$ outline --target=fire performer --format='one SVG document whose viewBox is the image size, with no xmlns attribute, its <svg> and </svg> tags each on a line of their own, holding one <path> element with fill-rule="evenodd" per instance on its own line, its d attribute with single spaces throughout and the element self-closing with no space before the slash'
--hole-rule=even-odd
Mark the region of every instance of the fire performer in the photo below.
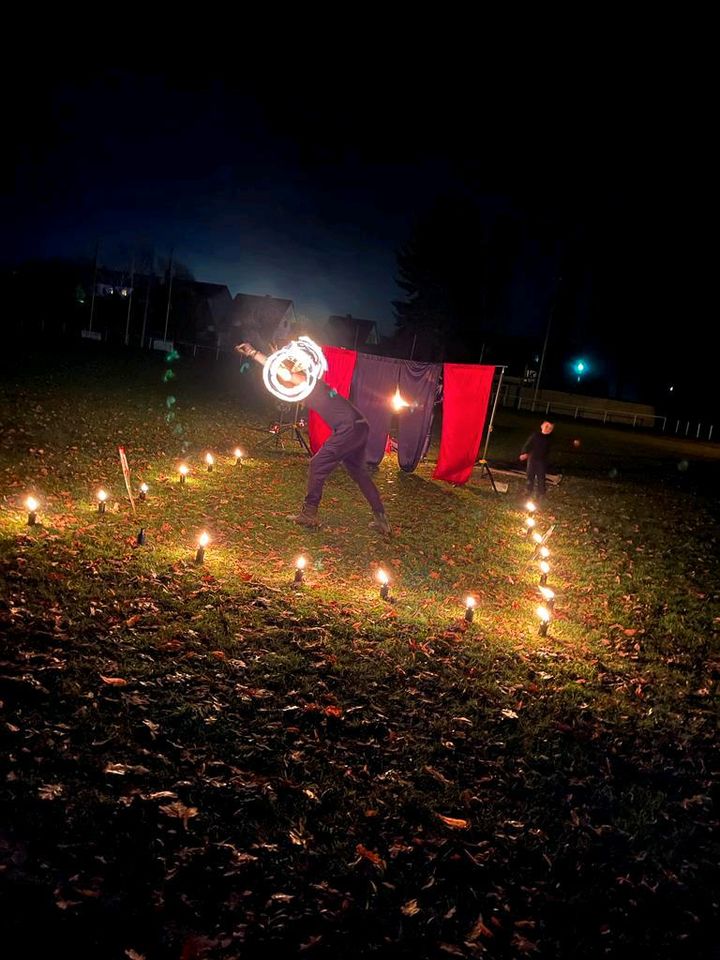
<svg viewBox="0 0 720 960">
<path fill-rule="evenodd" d="M 247 342 L 235 346 L 236 351 L 254 360 L 263 367 L 263 377 L 267 388 L 276 396 L 285 401 L 304 402 L 308 408 L 317 412 L 334 432 L 310 461 L 307 492 L 301 512 L 288 518 L 306 527 L 316 527 L 320 524 L 317 515 L 325 481 L 336 468 L 343 465 L 370 505 L 373 515 L 370 526 L 383 534 L 390 534 L 391 530 L 380 495 L 368 472 L 366 464 L 366 447 L 369 431 L 369 423 L 356 407 L 320 379 L 328 367 L 321 349 L 308 338 L 301 337 L 267 357 Z"/>
</svg>

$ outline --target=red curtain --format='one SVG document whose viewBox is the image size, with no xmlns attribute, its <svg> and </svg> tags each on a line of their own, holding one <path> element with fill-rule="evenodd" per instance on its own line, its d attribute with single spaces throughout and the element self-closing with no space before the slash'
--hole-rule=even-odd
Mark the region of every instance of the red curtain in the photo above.
<svg viewBox="0 0 720 960">
<path fill-rule="evenodd" d="M 328 365 L 328 369 L 324 378 L 327 385 L 343 397 L 348 398 L 357 356 L 357 351 L 331 346 L 322 346 Z M 310 445 L 313 454 L 317 452 L 332 432 L 320 415 L 311 410 L 309 417 L 308 426 Z"/>
<path fill-rule="evenodd" d="M 433 477 L 457 484 L 464 484 L 469 480 L 479 449 L 483 433 L 495 370 L 495 366 L 481 366 L 473 364 L 458 364 L 444 363 L 443 368 L 443 419 L 439 457 Z"/>
</svg>

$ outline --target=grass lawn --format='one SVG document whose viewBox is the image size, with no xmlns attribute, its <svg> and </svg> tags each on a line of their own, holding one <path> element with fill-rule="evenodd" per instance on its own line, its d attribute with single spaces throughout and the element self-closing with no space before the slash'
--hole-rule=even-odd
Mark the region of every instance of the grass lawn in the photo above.
<svg viewBox="0 0 720 960">
<path fill-rule="evenodd" d="M 565 478 L 551 491 L 538 528 L 553 524 L 550 584 L 558 595 L 548 637 L 538 636 L 538 573 L 523 526 L 521 483 L 512 481 L 508 496 L 495 496 L 484 480 L 457 489 L 431 480 L 434 454 L 408 477 L 387 457 L 376 477 L 395 531 L 390 541 L 368 530 L 369 511 L 347 476 L 333 475 L 325 490 L 321 531 L 304 531 L 285 519 L 302 501 L 308 460 L 296 443 L 281 451 L 268 443 L 258 372 L 88 351 L 73 357 L 40 352 L 3 359 L 0 393 L 0 896 L 5 942 L 17 942 L 16 956 L 163 960 L 308 956 L 312 958 L 715 957 L 720 888 L 718 712 L 720 581 L 718 574 L 720 447 L 567 422 L 557 424 L 555 461 Z M 500 410 L 489 458 L 513 459 L 538 419 Z M 119 467 L 117 445 L 126 446 L 135 485 L 149 483 L 148 498 L 132 516 Z M 381 564 L 390 572 L 392 603 L 382 601 L 374 574 Z M 304 586 L 293 589 L 294 560 L 302 552 L 308 560 Z M 204 565 L 193 562 L 200 530 L 211 533 Z M 39 498 L 38 526 L 27 526 L 26 494 Z M 110 492 L 107 513 L 99 516 L 95 494 L 101 486 Z M 463 620 L 466 594 L 477 598 L 474 623 Z M 177 465 L 185 459 L 192 467 L 187 485 L 178 483 Z M 231 454 L 238 444 L 249 454 L 241 467 Z M 210 474 L 202 461 L 208 449 L 218 461 Z"/>
</svg>

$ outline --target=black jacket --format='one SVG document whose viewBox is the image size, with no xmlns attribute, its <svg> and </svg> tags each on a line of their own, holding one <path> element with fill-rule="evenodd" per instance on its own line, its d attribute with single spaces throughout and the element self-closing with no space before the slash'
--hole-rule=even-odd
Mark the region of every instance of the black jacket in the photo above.
<svg viewBox="0 0 720 960">
<path fill-rule="evenodd" d="M 522 453 L 527 453 L 531 459 L 547 460 L 549 455 L 552 443 L 552 434 L 543 434 L 542 431 L 535 431 L 527 440 L 522 448 Z"/>
</svg>

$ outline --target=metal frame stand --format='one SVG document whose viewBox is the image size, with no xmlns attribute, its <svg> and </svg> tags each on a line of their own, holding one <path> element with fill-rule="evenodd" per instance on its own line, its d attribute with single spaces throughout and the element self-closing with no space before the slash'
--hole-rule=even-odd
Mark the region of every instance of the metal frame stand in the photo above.
<svg viewBox="0 0 720 960">
<path fill-rule="evenodd" d="M 499 492 L 496 486 L 495 481 L 487 460 L 487 453 L 494 422 L 497 405 L 504 376 L 507 367 L 505 365 L 496 367 L 500 372 L 493 403 L 490 420 L 488 424 L 482 456 L 475 463 L 481 467 L 481 474 L 486 474 L 491 484 L 493 491 L 497 494 Z"/>
<path fill-rule="evenodd" d="M 285 418 L 286 405 L 281 406 L 279 419 L 273 423 L 269 429 L 269 435 L 262 440 L 259 445 L 261 446 L 273 443 L 275 448 L 285 449 L 285 439 L 284 434 L 290 434 L 289 439 L 294 439 L 305 451 L 310 457 L 312 454 L 309 445 L 298 424 L 299 404 L 293 403 L 293 418 L 287 422 Z"/>
</svg>

